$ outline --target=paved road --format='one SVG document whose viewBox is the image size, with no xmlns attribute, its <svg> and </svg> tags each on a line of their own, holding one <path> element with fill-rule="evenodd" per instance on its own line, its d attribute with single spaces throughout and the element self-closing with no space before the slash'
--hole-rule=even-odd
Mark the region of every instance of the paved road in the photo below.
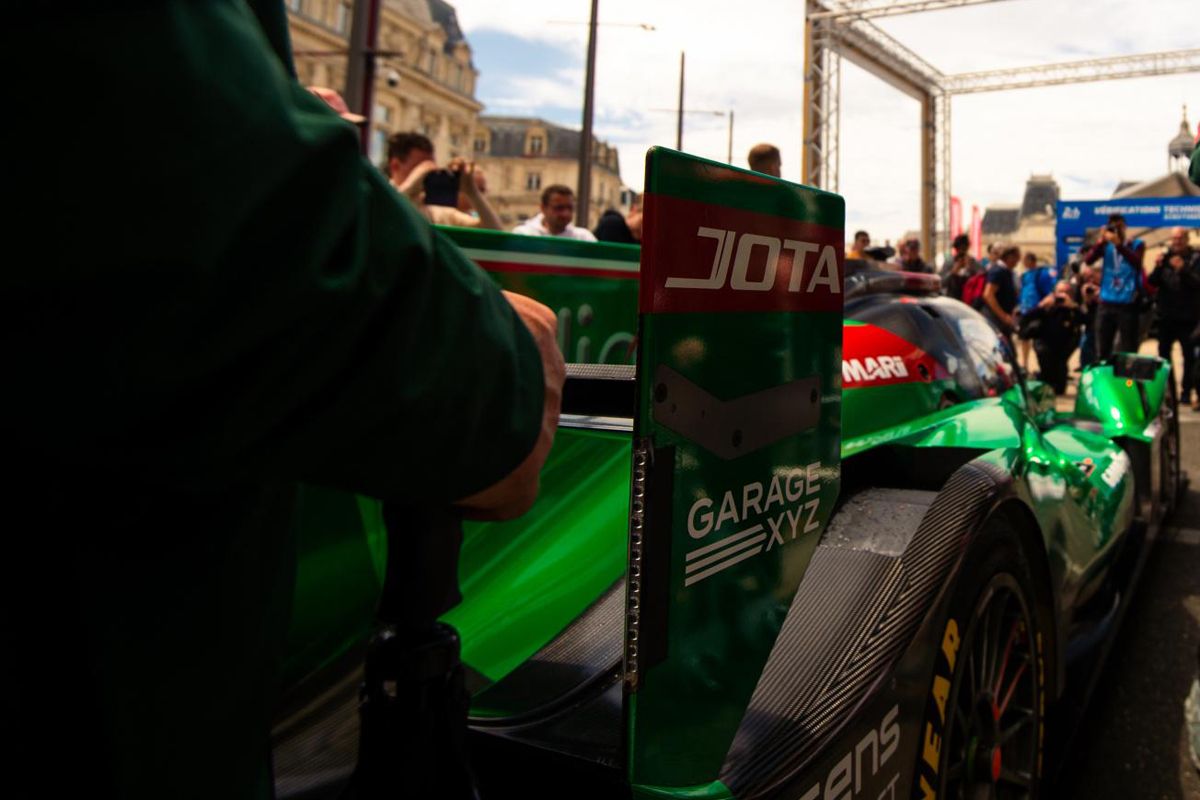
<svg viewBox="0 0 1200 800">
<path fill-rule="evenodd" d="M 1064 778 L 1053 797 L 1144 800 L 1200 800 L 1200 777 L 1187 756 L 1184 735 L 1182 703 L 1197 668 L 1197 649 L 1200 645 L 1200 413 L 1182 410 L 1182 462 L 1193 484 L 1171 524 L 1172 532 L 1150 554 L 1144 572 L 1080 730 Z"/>
</svg>

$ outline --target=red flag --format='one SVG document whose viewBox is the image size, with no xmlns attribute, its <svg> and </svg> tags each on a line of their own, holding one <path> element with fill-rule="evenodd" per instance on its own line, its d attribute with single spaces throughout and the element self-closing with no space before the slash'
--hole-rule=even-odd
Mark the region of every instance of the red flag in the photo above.
<svg viewBox="0 0 1200 800">
<path fill-rule="evenodd" d="M 974 258 L 978 260 L 982 258 L 982 226 L 979 208 L 977 205 L 972 205 L 972 211 L 970 235 L 972 240 L 973 254 Z"/>
</svg>

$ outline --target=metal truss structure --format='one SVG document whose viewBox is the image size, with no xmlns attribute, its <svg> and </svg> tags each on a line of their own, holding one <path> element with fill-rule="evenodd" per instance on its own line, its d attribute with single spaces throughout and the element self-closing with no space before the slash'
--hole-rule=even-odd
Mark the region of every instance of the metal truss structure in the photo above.
<svg viewBox="0 0 1200 800">
<path fill-rule="evenodd" d="M 870 21 L 874 18 L 1000 2 L 1007 0 L 806 0 L 804 127 L 802 182 L 832 191 L 838 191 L 840 160 L 839 152 L 841 63 L 843 57 L 919 101 L 921 109 L 921 226 L 923 251 L 928 255 L 948 250 L 949 238 L 951 127 L 951 97 L 962 94 L 1200 71 L 1200 49 L 1174 51 L 999 70 L 946 75 Z"/>
</svg>

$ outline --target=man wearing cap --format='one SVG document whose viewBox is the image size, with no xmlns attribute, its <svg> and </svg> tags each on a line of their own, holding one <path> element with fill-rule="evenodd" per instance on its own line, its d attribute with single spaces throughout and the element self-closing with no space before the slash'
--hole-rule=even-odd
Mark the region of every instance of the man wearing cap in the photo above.
<svg viewBox="0 0 1200 800">
<path fill-rule="evenodd" d="M 269 734 L 295 571 L 299 482 L 475 517 L 509 518 L 530 507 L 556 422 L 563 375 L 552 311 L 526 298 L 505 295 L 441 233 L 431 228 L 359 153 L 357 132 L 293 78 L 284 7 L 278 2 L 161 0 L 127 5 L 23 5 L 0 35 L 6 69 L 24 74 L 11 99 L 37 118 L 54 114 L 61 88 L 85 73 L 89 85 L 72 100 L 73 117 L 102 154 L 82 184 L 68 158 L 80 127 L 19 125 L 7 133 L 6 188 L 21 201 L 7 217 L 29 254 L 5 261 L 3 440 L 12 470 L 4 488 L 6 551 L 0 566 L 0 628 L 8 650 L 0 666 L 6 690 L 0 714 L 18 735 L 2 752 L 18 796 L 241 799 L 272 797 Z"/>
</svg>

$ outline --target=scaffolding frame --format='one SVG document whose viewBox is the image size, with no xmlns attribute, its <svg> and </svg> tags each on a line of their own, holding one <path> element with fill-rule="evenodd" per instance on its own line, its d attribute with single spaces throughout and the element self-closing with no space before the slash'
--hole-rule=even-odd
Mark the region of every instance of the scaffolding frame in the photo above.
<svg viewBox="0 0 1200 800">
<path fill-rule="evenodd" d="M 951 181 L 951 102 L 954 95 L 1200 71 L 1200 48 L 946 75 L 870 21 L 875 18 L 1001 2 L 1009 0 L 806 0 L 802 183 L 835 192 L 839 190 L 841 58 L 846 59 L 920 102 L 920 158 L 921 162 L 920 213 L 922 251 L 929 255 L 948 251 Z"/>
</svg>

